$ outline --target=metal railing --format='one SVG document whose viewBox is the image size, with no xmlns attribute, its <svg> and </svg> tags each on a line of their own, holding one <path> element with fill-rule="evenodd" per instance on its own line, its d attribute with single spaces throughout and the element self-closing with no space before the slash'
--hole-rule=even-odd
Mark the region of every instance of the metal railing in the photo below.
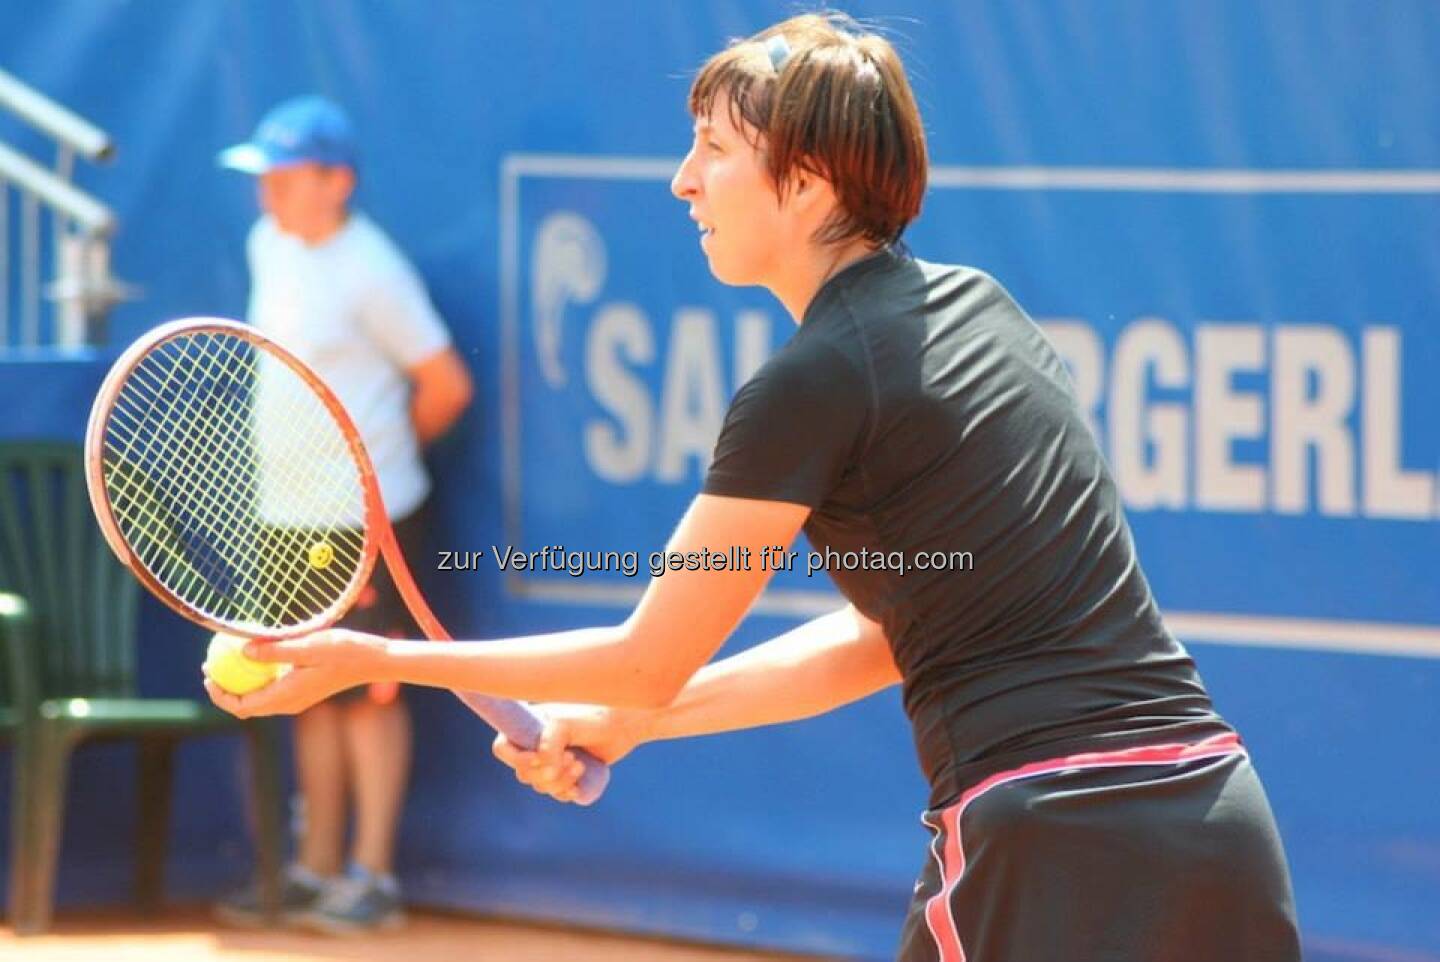
<svg viewBox="0 0 1440 962">
<path fill-rule="evenodd" d="M 8 74 L 0 70 L 0 106 L 54 141 L 56 152 L 53 170 L 0 142 L 0 351 L 39 347 L 76 348 L 101 341 L 109 309 L 129 292 L 109 274 L 110 241 L 118 224 L 112 210 L 71 183 L 76 157 L 95 163 L 108 162 L 115 154 L 114 142 L 103 131 Z M 46 285 L 41 274 L 47 253 L 54 272 L 52 281 Z"/>
</svg>

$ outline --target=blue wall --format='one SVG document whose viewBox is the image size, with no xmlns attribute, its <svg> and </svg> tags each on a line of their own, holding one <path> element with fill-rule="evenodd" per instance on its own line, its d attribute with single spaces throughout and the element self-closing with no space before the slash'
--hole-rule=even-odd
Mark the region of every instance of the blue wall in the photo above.
<svg viewBox="0 0 1440 962">
<path fill-rule="evenodd" d="M 1311 958 L 1440 958 L 1440 822 L 1434 746 L 1440 739 L 1440 591 L 1435 588 L 1440 340 L 1433 311 L 1440 289 L 1440 10 L 1423 2 L 995 3 L 855 3 L 896 35 L 926 116 L 935 176 L 911 244 L 922 257 L 973 263 L 994 273 L 1054 334 L 1071 363 L 1126 495 L 1147 573 L 1225 712 L 1245 735 L 1269 788 L 1289 848 Z M 533 3 L 511 11 L 454 0 L 412 6 L 289 1 L 149 4 L 87 1 L 0 8 L 0 64 L 113 132 L 121 150 L 114 167 L 83 170 L 80 180 L 122 215 L 116 270 L 147 296 L 115 312 L 115 345 L 167 317 L 244 310 L 243 235 L 254 213 L 249 181 L 214 169 L 214 151 L 245 136 L 269 103 L 304 90 L 327 92 L 352 108 L 365 145 L 361 202 L 413 254 L 482 386 L 478 406 L 435 453 L 447 548 L 658 549 L 695 487 L 725 398 L 789 325 L 767 294 L 721 288 L 707 276 L 692 226 L 664 183 L 687 142 L 686 77 L 725 37 L 752 32 L 791 10 L 783 3 Z M 807 725 L 645 749 L 623 765 L 604 804 L 582 811 L 531 798 L 488 758 L 488 734 L 443 694 L 415 691 L 420 742 L 401 855 L 408 892 L 428 903 L 881 958 L 889 953 L 926 838 L 916 818 L 924 796 L 896 699 L 888 693 Z M 490 562 L 474 573 L 424 572 L 436 608 L 457 634 L 481 637 L 618 620 L 642 582 L 612 573 L 502 577 Z M 182 754 L 174 893 L 213 894 L 244 870 L 239 754 L 220 741 Z M 69 901 L 117 897 L 130 853 L 114 830 L 134 813 L 124 748 L 81 754 L 60 881 Z M 102 362 L 0 364 L 0 433 L 77 433 Z M 154 607 L 146 609 L 145 688 L 198 693 L 199 634 Z M 780 579 L 731 647 L 763 639 L 834 601 L 803 574 Z M 0 136 L 35 146 L 3 117 Z"/>
</svg>

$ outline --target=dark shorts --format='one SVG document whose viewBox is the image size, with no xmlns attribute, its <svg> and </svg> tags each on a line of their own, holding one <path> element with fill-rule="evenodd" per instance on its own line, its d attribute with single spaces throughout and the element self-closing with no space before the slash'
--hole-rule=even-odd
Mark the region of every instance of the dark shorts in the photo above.
<svg viewBox="0 0 1440 962">
<path fill-rule="evenodd" d="M 335 624 L 353 630 L 391 637 L 421 637 L 422 633 L 410 615 L 382 557 L 377 562 L 370 581 L 350 610 Z M 427 512 L 423 505 L 392 524 L 402 554 L 411 567 L 419 561 L 424 544 Z M 392 702 L 399 696 L 399 686 L 389 683 L 353 687 L 336 694 L 329 701 L 345 703 L 365 698 L 381 704 Z"/>
<path fill-rule="evenodd" d="M 1172 745 L 1074 755 L 997 774 L 966 791 L 953 806 L 924 813 L 934 839 L 906 919 L 898 959 L 907 962 L 1296 962 L 1301 956 L 1288 868 L 1268 801 L 1247 756 L 1233 736 L 1221 736 L 1192 746 Z"/>
</svg>

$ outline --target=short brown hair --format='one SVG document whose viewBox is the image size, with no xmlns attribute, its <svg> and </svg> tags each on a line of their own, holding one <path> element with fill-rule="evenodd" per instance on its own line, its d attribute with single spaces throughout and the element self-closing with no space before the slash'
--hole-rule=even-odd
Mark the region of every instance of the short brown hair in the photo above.
<svg viewBox="0 0 1440 962">
<path fill-rule="evenodd" d="M 854 20 L 839 14 L 807 14 L 783 21 L 745 40 L 735 41 L 704 64 L 691 87 L 688 106 L 694 117 L 709 116 L 722 98 L 737 128 L 742 120 L 759 132 L 769 172 L 781 197 L 797 168 L 821 176 L 833 185 L 839 202 L 837 213 L 817 232 L 816 240 L 830 244 L 861 236 L 876 244 L 892 243 L 919 213 L 927 175 L 927 150 L 918 109 L 899 57 L 887 39 L 861 30 Z M 783 38 L 789 52 L 776 64 L 767 45 L 776 36 Z"/>
</svg>

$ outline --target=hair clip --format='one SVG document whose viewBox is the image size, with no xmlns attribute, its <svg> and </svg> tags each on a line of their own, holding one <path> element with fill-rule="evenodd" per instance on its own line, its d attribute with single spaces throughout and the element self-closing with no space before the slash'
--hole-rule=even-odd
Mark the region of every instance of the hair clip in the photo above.
<svg viewBox="0 0 1440 962">
<path fill-rule="evenodd" d="M 781 70 L 791 54 L 791 49 L 785 37 L 777 33 L 768 39 L 766 43 L 766 50 L 773 68 L 777 75 Z"/>
</svg>

